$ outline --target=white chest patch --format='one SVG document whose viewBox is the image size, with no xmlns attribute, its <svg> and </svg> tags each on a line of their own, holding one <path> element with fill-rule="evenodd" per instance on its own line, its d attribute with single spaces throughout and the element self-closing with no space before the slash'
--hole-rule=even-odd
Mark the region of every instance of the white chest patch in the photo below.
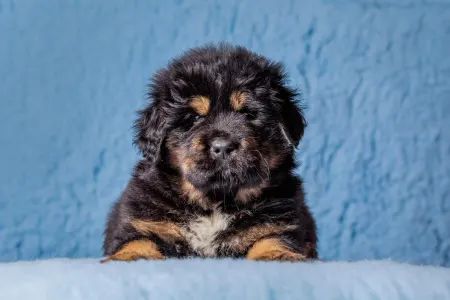
<svg viewBox="0 0 450 300">
<path fill-rule="evenodd" d="M 193 249 L 201 255 L 208 257 L 212 257 L 216 255 L 216 253 L 218 246 L 214 241 L 216 237 L 219 233 L 227 228 L 232 218 L 231 216 L 216 211 L 212 215 L 204 217 L 199 217 L 195 219 L 188 224 L 187 229 L 185 236 L 187 240 L 190 244 Z"/>
</svg>

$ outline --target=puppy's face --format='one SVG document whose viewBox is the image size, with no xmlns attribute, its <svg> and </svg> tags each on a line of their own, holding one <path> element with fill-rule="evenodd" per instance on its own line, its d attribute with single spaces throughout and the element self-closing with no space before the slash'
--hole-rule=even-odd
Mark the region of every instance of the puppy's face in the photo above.
<svg viewBox="0 0 450 300">
<path fill-rule="evenodd" d="M 187 102 L 188 107 L 183 113 L 185 118 L 172 126 L 168 132 L 166 144 L 172 165 L 180 169 L 185 179 L 198 189 L 228 189 L 257 186 L 268 180 L 272 169 L 277 167 L 291 148 L 287 141 L 283 141 L 283 136 L 278 127 L 279 120 L 274 110 L 262 99 L 258 99 L 252 90 L 236 90 L 224 94 L 220 97 L 214 98 L 209 95 L 196 95 L 188 97 Z"/>
<path fill-rule="evenodd" d="M 273 171 L 283 167 L 284 162 L 292 160 L 293 149 L 299 141 L 305 125 L 301 112 L 292 101 L 295 93 L 283 85 L 283 77 L 280 67 L 269 62 L 265 59 L 241 48 L 231 48 L 202 48 L 190 52 L 173 63 L 169 68 L 158 73 L 154 80 L 152 96 L 154 101 L 152 105 L 141 112 L 141 117 L 137 124 L 139 144 L 147 158 L 156 161 L 163 160 L 179 171 L 185 182 L 202 191 L 219 190 L 223 191 L 257 187 L 267 184 Z"/>
</svg>

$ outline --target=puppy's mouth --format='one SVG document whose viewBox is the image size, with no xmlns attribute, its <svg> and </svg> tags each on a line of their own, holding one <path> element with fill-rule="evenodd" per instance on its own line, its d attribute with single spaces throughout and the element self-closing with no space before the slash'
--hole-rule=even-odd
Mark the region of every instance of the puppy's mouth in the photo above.
<svg viewBox="0 0 450 300">
<path fill-rule="evenodd" d="M 225 191 L 230 191 L 241 188 L 248 188 L 260 185 L 264 181 L 268 179 L 260 176 L 256 168 L 250 168 L 246 170 L 245 175 L 241 176 L 228 168 L 224 168 L 217 171 L 210 170 L 212 171 L 190 172 L 184 175 L 185 177 L 195 188 L 206 191 L 216 190 Z"/>
<path fill-rule="evenodd" d="M 237 189 L 255 187 L 259 185 L 264 181 L 268 180 L 269 174 L 261 170 L 256 163 L 243 168 L 239 168 L 229 164 L 224 164 L 217 168 L 195 168 L 185 173 L 184 176 L 193 186 L 200 190 L 207 191 L 213 191 L 215 190 L 223 192 L 232 191 Z"/>
</svg>

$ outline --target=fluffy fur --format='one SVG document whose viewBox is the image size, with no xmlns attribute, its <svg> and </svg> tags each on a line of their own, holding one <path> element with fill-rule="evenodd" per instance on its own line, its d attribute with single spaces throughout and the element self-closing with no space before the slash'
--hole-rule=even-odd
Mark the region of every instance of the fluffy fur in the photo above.
<svg viewBox="0 0 450 300">
<path fill-rule="evenodd" d="M 156 73 L 150 86 L 150 104 L 141 111 L 135 125 L 136 134 L 135 141 L 143 155 L 134 170 L 133 175 L 121 198 L 113 207 L 108 219 L 104 244 L 105 261 L 112 260 L 159 259 L 173 257 L 242 257 L 265 260 L 301 260 L 317 258 L 316 225 L 305 202 L 301 179 L 292 173 L 295 166 L 294 152 L 302 137 L 306 124 L 301 110 L 296 103 L 297 93 L 286 85 L 282 66 L 242 47 L 220 44 L 194 48 L 170 62 L 168 66 Z"/>
</svg>

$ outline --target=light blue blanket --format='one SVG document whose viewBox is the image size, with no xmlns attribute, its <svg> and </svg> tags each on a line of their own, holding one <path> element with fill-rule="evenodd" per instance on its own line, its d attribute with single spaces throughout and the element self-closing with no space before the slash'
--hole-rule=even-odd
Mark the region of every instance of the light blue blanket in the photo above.
<svg viewBox="0 0 450 300">
<path fill-rule="evenodd" d="M 131 263 L 117 262 L 99 265 L 98 260 L 88 259 L 73 260 L 67 259 L 55 259 L 29 262 L 20 262 L 0 264 L 0 300 L 17 299 L 62 299 L 66 300 L 113 299 L 154 299 L 158 300 L 173 299 L 231 299 L 235 300 L 246 299 L 268 300 L 273 299 L 353 299 L 357 300 L 372 299 L 418 299 L 422 300 L 443 299 L 450 299 L 450 269 L 428 266 L 418 266 L 386 261 L 293 263 L 272 263 L 226 260 L 196 260 L 140 261 Z"/>
</svg>

